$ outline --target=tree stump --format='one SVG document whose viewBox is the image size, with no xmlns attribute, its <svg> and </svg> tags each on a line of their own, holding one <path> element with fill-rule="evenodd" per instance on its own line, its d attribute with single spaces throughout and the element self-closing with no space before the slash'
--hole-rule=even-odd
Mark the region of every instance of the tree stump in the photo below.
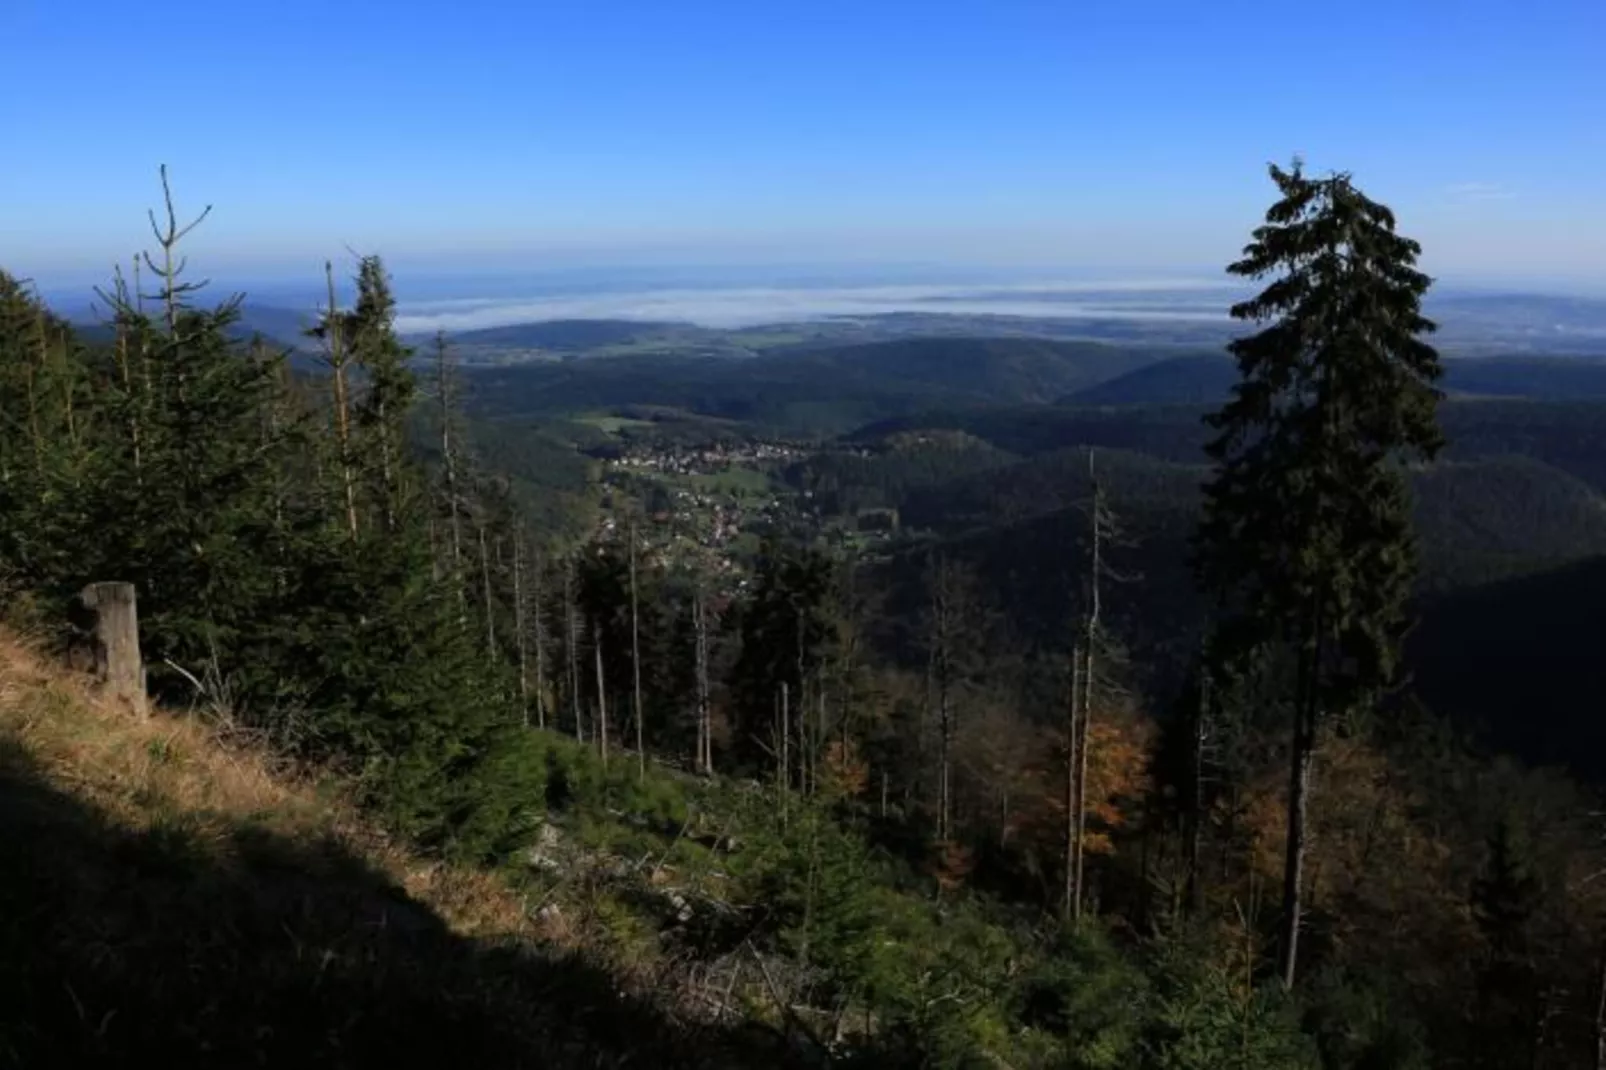
<svg viewBox="0 0 1606 1070">
<path fill-rule="evenodd" d="M 132 583 L 102 582 L 89 585 L 81 592 L 80 601 L 93 617 L 93 639 L 95 671 L 107 694 L 119 701 L 128 703 L 137 714 L 144 715 L 147 711 L 145 672 L 140 653 L 136 590 Z"/>
</svg>

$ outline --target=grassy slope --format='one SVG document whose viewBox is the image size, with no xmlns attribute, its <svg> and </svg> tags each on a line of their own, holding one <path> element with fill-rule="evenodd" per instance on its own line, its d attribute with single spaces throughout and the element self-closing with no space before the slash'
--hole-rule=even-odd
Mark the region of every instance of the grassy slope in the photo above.
<svg viewBox="0 0 1606 1070">
<path fill-rule="evenodd" d="M 101 702 L 11 638 L 0 638 L 0 840 L 7 844 L 0 894 L 0 1065 L 423 1065 L 566 1066 L 787 1064 L 786 1054 L 762 1034 L 672 1023 L 646 1002 L 621 994 L 619 981 L 571 952 L 538 941 L 521 898 L 496 876 L 445 867 L 406 853 L 364 826 L 329 788 L 288 778 L 257 751 L 196 718 L 159 714 L 143 722 Z"/>
</svg>

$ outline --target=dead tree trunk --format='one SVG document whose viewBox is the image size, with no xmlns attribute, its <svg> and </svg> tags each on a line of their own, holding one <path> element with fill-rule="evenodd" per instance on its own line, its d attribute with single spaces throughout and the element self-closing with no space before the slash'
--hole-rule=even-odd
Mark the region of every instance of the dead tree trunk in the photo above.
<svg viewBox="0 0 1606 1070">
<path fill-rule="evenodd" d="M 607 769 L 609 749 L 608 720 L 606 702 L 606 686 L 602 632 L 600 622 L 593 621 L 593 641 L 597 694 L 597 734 L 603 768 Z"/>
<path fill-rule="evenodd" d="M 1079 769 L 1078 756 L 1082 663 L 1080 645 L 1074 643 L 1071 655 L 1071 678 L 1066 727 L 1066 760 L 1064 784 L 1065 833 L 1064 876 L 1062 912 L 1065 919 L 1072 918 L 1075 907 L 1076 871 L 1076 824 L 1077 786 Z"/>
<path fill-rule="evenodd" d="M 328 308 L 324 329 L 326 333 L 327 361 L 332 373 L 335 396 L 337 443 L 342 475 L 345 508 L 349 538 L 355 541 L 358 535 L 358 519 L 350 422 L 350 401 L 347 371 L 350 356 L 345 352 L 343 315 L 338 310 L 332 264 L 326 261 Z"/>
<path fill-rule="evenodd" d="M 1296 979 L 1298 943 L 1302 921 L 1304 865 L 1307 845 L 1308 812 L 1312 778 L 1323 649 L 1319 611 L 1309 637 L 1300 653 L 1291 753 L 1283 896 L 1278 972 L 1286 989 L 1292 989 Z"/>
<path fill-rule="evenodd" d="M 1184 894 L 1187 912 L 1196 915 L 1202 906 L 1203 894 L 1200 854 L 1205 801 L 1204 795 L 1205 749 L 1208 743 L 1211 694 L 1210 674 L 1201 664 L 1198 700 L 1189 740 L 1190 750 L 1189 795 L 1184 827 L 1184 849 L 1186 872 Z"/>
<path fill-rule="evenodd" d="M 80 594 L 81 604 L 92 614 L 95 670 L 107 694 L 117 701 L 126 703 L 141 717 L 147 713 L 145 673 L 140 654 L 136 589 L 132 583 L 101 582 L 87 586 Z"/>
<path fill-rule="evenodd" d="M 484 527 L 482 523 L 477 529 L 482 575 L 483 598 L 486 623 L 487 658 L 493 661 L 496 657 L 495 615 L 491 579 L 491 572 Z"/>
<path fill-rule="evenodd" d="M 631 620 L 631 653 L 633 684 L 633 716 L 635 728 L 635 740 L 638 759 L 638 778 L 644 783 L 646 776 L 646 758 L 644 746 L 644 708 L 642 692 L 637 573 L 637 552 L 635 527 L 633 521 L 629 530 L 629 588 Z"/>
<path fill-rule="evenodd" d="M 114 353 L 128 407 L 127 425 L 131 451 L 131 458 L 136 486 L 143 486 L 142 439 L 141 417 L 146 399 L 135 388 L 132 364 L 132 356 L 129 351 L 129 329 L 126 310 L 118 316 Z M 119 269 L 117 298 L 119 309 L 129 310 L 126 286 Z"/>
<path fill-rule="evenodd" d="M 543 729 L 547 727 L 546 689 L 547 685 L 546 650 L 546 628 L 543 614 L 544 592 L 542 560 L 538 557 L 532 564 L 532 590 L 531 621 L 535 658 L 535 678 L 534 685 L 537 726 Z"/>
<path fill-rule="evenodd" d="M 695 653 L 696 694 L 699 750 L 697 764 L 700 771 L 706 775 L 713 775 L 709 670 L 709 649 L 707 625 L 707 607 L 700 581 L 693 597 Z"/>
<path fill-rule="evenodd" d="M 568 688 L 572 713 L 576 741 L 584 745 L 585 738 L 579 688 L 578 637 L 578 625 L 576 617 L 574 559 L 571 553 L 565 561 L 564 590 L 565 646 L 567 665 Z"/>
<path fill-rule="evenodd" d="M 953 618 L 954 613 L 951 566 L 945 557 L 935 562 L 931 575 L 932 598 L 929 670 L 937 707 L 938 747 L 938 782 L 937 837 L 939 841 L 948 841 L 950 834 L 951 796 L 951 750 L 953 731 L 952 712 L 953 656 L 952 644 Z"/>
<path fill-rule="evenodd" d="M 787 681 L 782 681 L 780 688 L 780 733 L 778 753 L 779 766 L 778 779 L 783 794 L 790 785 L 790 732 L 789 685 Z"/>
<path fill-rule="evenodd" d="M 452 432 L 455 421 L 455 380 L 450 349 L 443 333 L 438 333 L 436 340 L 436 361 L 437 395 L 440 413 L 442 461 L 446 490 L 446 506 L 448 514 L 452 573 L 458 597 L 460 623 L 466 628 L 467 618 L 465 589 L 462 576 L 462 546 L 456 446 Z"/>
<path fill-rule="evenodd" d="M 1102 552 L 1107 523 L 1106 508 L 1102 488 L 1095 475 L 1094 451 L 1090 450 L 1088 456 L 1088 470 L 1091 487 L 1090 518 L 1090 548 L 1087 609 L 1083 639 L 1084 668 L 1081 681 L 1083 692 L 1077 734 L 1076 758 L 1077 764 L 1074 838 L 1074 890 L 1072 902 L 1072 920 L 1080 920 L 1085 902 L 1084 864 L 1087 802 L 1087 776 L 1096 674 L 1096 651 L 1099 640 L 1101 606 Z"/>
<path fill-rule="evenodd" d="M 530 721 L 529 708 L 528 643 L 526 613 L 523 579 L 523 532 L 516 532 L 514 538 L 513 583 L 514 620 L 518 673 L 520 708 L 523 724 L 528 728 Z"/>
</svg>

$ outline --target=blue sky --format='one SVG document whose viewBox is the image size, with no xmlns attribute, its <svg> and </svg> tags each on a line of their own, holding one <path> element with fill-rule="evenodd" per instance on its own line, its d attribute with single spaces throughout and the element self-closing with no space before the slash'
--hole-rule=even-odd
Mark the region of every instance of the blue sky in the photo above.
<svg viewBox="0 0 1606 1070">
<path fill-rule="evenodd" d="M 0 0 L 5 60 L 0 106 L 9 157 L 0 168 L 0 265 L 44 279 L 96 272 L 140 246 L 157 163 L 169 163 L 182 201 L 217 206 L 193 253 L 214 272 L 301 273 L 347 248 L 382 251 L 403 273 L 574 265 L 909 262 L 1101 271 L 1216 269 L 1232 256 L 1270 197 L 1263 164 L 1302 152 L 1314 168 L 1347 168 L 1428 247 L 1428 268 L 1445 276 L 1606 284 L 1606 4 L 1599 0 L 1349 0 L 1341 4 L 1232 0 L 945 0 L 733 0 L 421 3 L 409 0 L 168 1 L 156 6 L 94 0 Z"/>
</svg>

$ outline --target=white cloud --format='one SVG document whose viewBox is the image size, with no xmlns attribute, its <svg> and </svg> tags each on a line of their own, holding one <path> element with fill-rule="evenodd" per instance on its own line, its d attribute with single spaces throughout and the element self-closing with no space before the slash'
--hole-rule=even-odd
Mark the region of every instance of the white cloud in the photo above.
<svg viewBox="0 0 1606 1070">
<path fill-rule="evenodd" d="M 1165 280 L 1023 284 L 1003 286 L 947 286 L 879 285 L 791 288 L 663 288 L 621 292 L 567 293 L 508 298 L 456 299 L 405 303 L 396 323 L 401 331 L 464 330 L 557 319 L 613 319 L 675 321 L 722 327 L 913 311 L 936 313 L 1204 322 L 1224 320 L 1231 283 L 1177 279 Z"/>
</svg>

